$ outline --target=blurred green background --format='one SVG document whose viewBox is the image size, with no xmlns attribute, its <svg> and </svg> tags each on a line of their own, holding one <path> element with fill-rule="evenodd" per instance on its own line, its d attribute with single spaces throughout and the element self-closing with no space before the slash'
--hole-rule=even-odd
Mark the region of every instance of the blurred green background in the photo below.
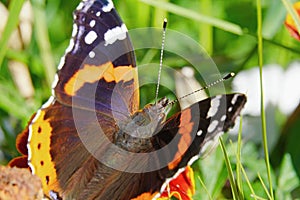
<svg viewBox="0 0 300 200">
<path fill-rule="evenodd" d="M 20 25 L 18 21 L 19 11 L 24 0 L 1 0 L 1 27 L 0 59 L 1 63 L 0 82 L 0 163 L 5 164 L 12 158 L 18 155 L 15 146 L 15 136 L 23 130 L 31 116 L 49 97 L 51 93 L 51 84 L 59 61 L 69 43 L 72 30 L 72 13 L 80 1 L 40 0 L 30 0 L 31 9 L 27 9 L 22 15 Z M 233 71 L 237 73 L 258 66 L 257 45 L 257 6 L 255 0 L 184 0 L 115 0 L 114 4 L 128 29 L 147 27 L 161 27 L 164 17 L 168 18 L 168 28 L 184 33 L 202 45 L 219 68 L 221 73 Z M 299 178 L 300 174 L 300 163 L 299 136 L 300 132 L 299 109 L 288 115 L 281 113 L 275 106 L 272 110 L 274 119 L 271 125 L 274 129 L 268 135 L 275 135 L 270 149 L 273 186 L 277 199 L 293 199 L 300 198 Z M 299 60 L 300 50 L 300 43 L 290 36 L 284 25 L 286 10 L 281 0 L 262 0 L 263 26 L 262 30 L 263 40 L 263 57 L 264 65 L 276 63 L 285 70 L 291 62 Z M 206 158 L 194 164 L 196 180 L 196 194 L 195 199 L 209 199 L 209 195 L 214 199 L 231 198 L 231 192 L 228 185 L 227 172 L 221 150 L 217 148 L 215 152 Z M 243 143 L 241 161 L 245 168 L 256 194 L 261 197 L 267 199 L 268 197 L 259 178 L 260 176 L 268 188 L 262 145 L 260 138 L 253 142 L 250 135 L 247 140 Z M 138 63 L 144 59 L 159 63 L 159 50 L 151 52 L 143 52 L 137 54 Z M 177 59 L 175 55 L 167 55 L 164 60 L 165 64 L 179 68 L 189 64 L 183 59 Z M 235 154 L 236 142 L 227 142 L 227 149 L 234 169 L 237 165 Z M 150 89 L 146 88 L 141 93 L 142 105 L 152 100 L 154 96 L 146 97 Z M 249 187 L 245 180 L 242 186 L 245 199 L 251 199 Z M 10 20 L 4 30 L 6 15 Z M 181 48 L 180 41 L 175 41 L 176 48 Z M 261 124 L 257 123 L 248 125 L 259 128 Z M 297 85 L 290 85 L 292 89 L 299 90 Z M 8 41 L 8 37 L 14 37 L 13 41 Z M 202 180 L 207 189 L 205 190 L 200 180 Z M 15 32 L 8 31 L 17 27 Z M 226 85 L 230 92 L 230 83 Z M 256 117 L 248 116 L 251 120 Z M 21 83 L 17 83 L 21 78 Z"/>
</svg>

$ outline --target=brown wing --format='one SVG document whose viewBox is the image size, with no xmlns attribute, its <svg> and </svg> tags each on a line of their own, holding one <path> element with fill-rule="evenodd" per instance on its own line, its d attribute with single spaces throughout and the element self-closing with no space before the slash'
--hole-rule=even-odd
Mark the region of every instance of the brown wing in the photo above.
<svg viewBox="0 0 300 200">
<path fill-rule="evenodd" d="M 98 155 L 109 160 L 118 159 L 117 155 L 109 151 L 109 146 L 112 138 L 106 137 L 117 131 L 116 125 L 110 117 L 90 111 L 65 106 L 54 100 L 49 106 L 39 110 L 34 117 L 26 130 L 29 136 L 29 144 L 28 142 L 29 153 L 28 157 L 31 169 L 41 178 L 45 194 L 52 197 L 55 193 L 64 199 L 124 199 L 133 198 L 144 192 L 153 190 L 153 188 L 159 188 L 165 180 L 160 177 L 158 173 L 128 173 L 113 169 L 108 167 L 94 157 Z M 78 114 L 74 118 L 74 113 Z"/>
<path fill-rule="evenodd" d="M 54 96 L 63 104 L 84 109 L 95 110 L 110 115 L 114 114 L 116 119 L 123 120 L 139 109 L 139 98 L 138 81 L 134 51 L 129 37 L 127 28 L 120 18 L 111 1 L 101 0 L 89 0 L 81 2 L 74 14 L 73 36 L 70 42 L 70 45 L 64 57 L 62 58 L 56 78 L 53 84 Z"/>
</svg>

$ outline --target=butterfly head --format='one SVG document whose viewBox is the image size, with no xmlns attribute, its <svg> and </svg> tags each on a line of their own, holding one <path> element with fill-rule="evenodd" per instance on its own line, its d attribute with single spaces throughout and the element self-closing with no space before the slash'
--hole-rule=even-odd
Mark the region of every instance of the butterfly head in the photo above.
<svg viewBox="0 0 300 200">
<path fill-rule="evenodd" d="M 157 102 L 152 104 L 152 103 L 146 105 L 142 111 L 143 112 L 148 115 L 149 120 L 157 124 L 158 125 L 165 121 L 166 119 L 166 117 L 171 108 L 171 106 L 169 103 L 169 99 L 165 97 L 163 97 Z M 156 127 L 158 127 L 157 125 Z"/>
<path fill-rule="evenodd" d="M 166 119 L 166 117 L 171 107 L 168 103 L 169 103 L 169 99 L 165 97 L 161 99 L 156 103 L 151 103 L 146 105 L 143 109 L 136 112 L 130 119 L 130 121 L 125 124 L 121 127 L 120 128 L 128 131 L 129 132 L 135 132 L 143 133 L 143 134 L 141 135 L 137 134 L 136 136 L 134 133 L 131 135 L 138 137 L 151 137 L 160 126 Z M 142 132 L 146 130 L 147 134 L 146 134 Z M 132 131 L 134 130 L 139 130 L 137 131 Z"/>
<path fill-rule="evenodd" d="M 122 144 L 126 143 L 125 149 L 130 150 L 130 145 L 128 145 L 128 141 L 137 144 L 137 143 L 142 144 L 150 144 L 149 140 L 150 140 L 152 136 L 156 134 L 162 127 L 162 125 L 165 121 L 168 113 L 171 107 L 169 103 L 169 98 L 168 100 L 165 96 L 156 103 L 151 104 L 147 104 L 143 109 L 138 111 L 127 121 L 119 126 L 120 130 L 116 135 L 115 142 Z M 142 149 L 146 147 L 145 145 L 141 145 Z M 123 142 L 124 138 L 126 138 L 127 142 Z M 137 145 L 132 145 L 136 148 Z"/>
</svg>

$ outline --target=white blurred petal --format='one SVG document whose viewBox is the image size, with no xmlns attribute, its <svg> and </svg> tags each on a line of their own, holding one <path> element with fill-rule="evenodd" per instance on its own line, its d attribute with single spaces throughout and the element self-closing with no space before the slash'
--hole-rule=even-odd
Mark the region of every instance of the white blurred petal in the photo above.
<svg viewBox="0 0 300 200">
<path fill-rule="evenodd" d="M 300 95 L 300 90 L 296 89 L 297 85 L 300 85 L 300 66 L 299 61 L 290 65 L 286 71 L 283 70 L 282 67 L 276 64 L 271 64 L 263 66 L 263 82 L 265 102 L 265 107 L 269 104 L 276 106 L 285 114 L 290 114 L 296 107 L 299 103 Z M 237 74 L 233 81 L 233 90 L 235 91 L 242 92 L 246 94 L 248 99 L 247 104 L 246 102 L 244 113 L 249 115 L 256 116 L 260 115 L 260 100 L 259 69 L 260 68 L 256 67 L 249 70 L 243 71 Z"/>
<path fill-rule="evenodd" d="M 191 94 L 193 95 L 191 95 L 182 99 L 179 99 L 180 105 L 182 109 L 186 108 L 194 103 L 195 103 L 204 99 L 207 98 L 205 91 L 200 91 L 193 94 L 192 93 L 198 90 L 203 87 L 199 84 L 199 83 L 195 78 L 194 73 L 194 69 L 190 67 L 183 67 L 181 71 L 175 74 L 176 94 L 178 98 L 185 96 L 183 95 Z"/>
<path fill-rule="evenodd" d="M 300 82 L 300 62 L 295 62 L 291 64 L 290 64 L 287 70 L 284 75 L 284 80 L 282 83 L 282 87 L 278 92 L 279 94 L 280 92 L 278 105 L 280 109 L 283 113 L 288 114 L 292 113 L 294 110 L 298 105 L 300 101 L 300 88 L 299 90 Z"/>
<path fill-rule="evenodd" d="M 24 43 L 27 45 L 30 43 L 32 34 L 33 13 L 32 8 L 30 2 L 31 1 L 25 1 L 21 10 L 19 18 L 20 18 L 20 25 L 19 23 L 20 31 L 21 35 L 23 43 Z"/>
</svg>

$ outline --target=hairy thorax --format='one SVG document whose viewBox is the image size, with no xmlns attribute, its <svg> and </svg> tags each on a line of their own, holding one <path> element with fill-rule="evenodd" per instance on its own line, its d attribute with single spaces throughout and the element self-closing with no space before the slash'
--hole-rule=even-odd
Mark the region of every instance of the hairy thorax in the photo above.
<svg viewBox="0 0 300 200">
<path fill-rule="evenodd" d="M 141 152 L 148 152 L 153 150 L 152 145 L 151 139 L 161 128 L 162 123 L 165 121 L 169 106 L 168 105 L 168 99 L 163 98 L 155 104 L 149 104 L 145 106 L 143 110 L 138 111 L 128 120 L 119 124 L 119 131 L 115 135 L 114 139 L 114 143 L 118 146 L 127 151 L 138 153 Z"/>
</svg>

